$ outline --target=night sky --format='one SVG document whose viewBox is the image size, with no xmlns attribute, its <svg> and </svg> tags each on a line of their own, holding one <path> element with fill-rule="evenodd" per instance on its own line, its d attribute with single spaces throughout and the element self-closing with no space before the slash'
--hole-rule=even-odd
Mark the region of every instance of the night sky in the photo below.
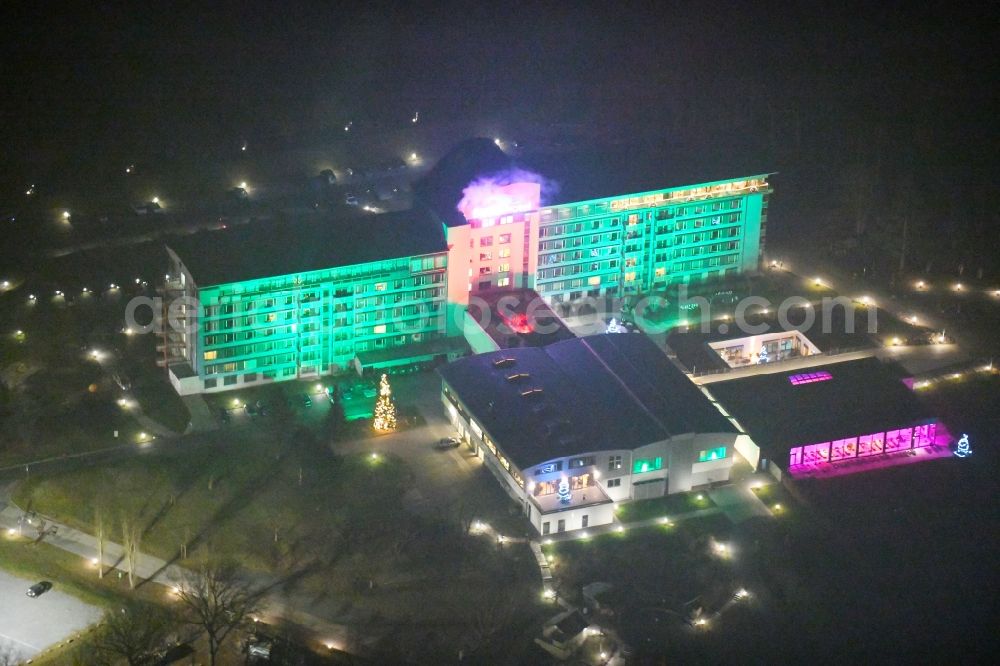
<svg viewBox="0 0 1000 666">
<path fill-rule="evenodd" d="M 772 169 L 784 173 L 786 204 L 839 187 L 853 174 L 878 181 L 876 198 L 887 206 L 902 181 L 923 192 L 952 192 L 922 205 L 982 244 L 997 221 L 989 194 L 997 162 L 996 9 L 962 3 L 689 3 L 431 4 L 401 7 L 377 3 L 250 3 L 153 6 L 98 3 L 62 12 L 37 3 L 4 11 L 2 50 L 2 193 L 11 194 L 40 179 L 53 191 L 63 182 L 87 177 L 88 187 L 136 161 L 208 179 L 209 167 L 231 157 L 243 140 L 277 153 L 343 139 L 342 124 L 352 120 L 374 153 L 379 136 L 405 130 L 416 109 L 436 157 L 452 143 L 472 135 L 503 132 L 529 143 L 545 134 L 547 140 L 617 144 L 661 139 L 758 153 Z M 889 209 L 872 213 L 868 225 L 893 216 Z"/>
</svg>

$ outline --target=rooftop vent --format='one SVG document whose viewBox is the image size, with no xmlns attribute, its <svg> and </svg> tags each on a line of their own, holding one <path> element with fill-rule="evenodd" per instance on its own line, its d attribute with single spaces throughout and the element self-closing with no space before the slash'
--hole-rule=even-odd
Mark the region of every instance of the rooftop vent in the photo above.
<svg viewBox="0 0 1000 666">
<path fill-rule="evenodd" d="M 530 374 L 525 372 L 520 372 L 522 373 L 517 373 L 507 376 L 506 379 L 509 382 L 516 382 L 530 378 Z"/>
<path fill-rule="evenodd" d="M 516 359 L 508 357 L 504 357 L 493 362 L 493 366 L 496 368 L 507 368 L 511 367 L 516 364 Z"/>
</svg>

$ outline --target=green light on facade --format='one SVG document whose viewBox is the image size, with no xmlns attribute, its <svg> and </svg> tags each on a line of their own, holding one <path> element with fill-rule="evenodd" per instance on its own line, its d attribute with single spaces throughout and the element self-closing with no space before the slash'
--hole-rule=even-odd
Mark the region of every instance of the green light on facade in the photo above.
<svg viewBox="0 0 1000 666">
<path fill-rule="evenodd" d="M 704 462 L 724 459 L 726 456 L 726 446 L 721 446 L 712 449 L 700 451 L 699 454 L 698 462 Z"/>
<path fill-rule="evenodd" d="M 654 459 L 635 459 L 633 463 L 633 473 L 636 474 L 659 470 L 662 469 L 662 457 L 657 457 Z"/>
</svg>

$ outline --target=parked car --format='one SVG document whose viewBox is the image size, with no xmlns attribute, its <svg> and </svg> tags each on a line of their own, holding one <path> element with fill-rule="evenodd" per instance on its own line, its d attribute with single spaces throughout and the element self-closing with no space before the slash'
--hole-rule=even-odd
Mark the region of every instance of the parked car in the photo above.
<svg viewBox="0 0 1000 666">
<path fill-rule="evenodd" d="M 26 593 L 26 596 L 33 598 L 40 596 L 52 588 L 52 583 L 48 581 L 41 581 L 29 587 Z"/>
<path fill-rule="evenodd" d="M 444 450 L 456 448 L 460 446 L 461 442 L 459 438 L 453 436 L 440 439 L 436 445 L 435 444 L 436 448 Z"/>
</svg>

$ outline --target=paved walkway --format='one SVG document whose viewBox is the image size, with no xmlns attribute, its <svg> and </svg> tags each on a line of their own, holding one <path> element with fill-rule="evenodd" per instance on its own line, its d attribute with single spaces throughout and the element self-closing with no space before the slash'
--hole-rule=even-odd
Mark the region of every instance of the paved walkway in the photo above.
<svg viewBox="0 0 1000 666">
<path fill-rule="evenodd" d="M 209 408 L 207 403 L 201 394 L 182 396 L 182 400 L 188 410 L 190 420 L 184 434 L 190 434 L 196 432 L 212 431 L 216 429 L 220 426 L 213 416 Z"/>
<path fill-rule="evenodd" d="M 764 474 L 756 474 L 738 482 L 707 491 L 708 495 L 719 509 L 724 512 L 728 519 L 735 524 L 756 517 L 773 517 L 772 513 L 752 490 L 753 485 L 766 485 L 777 482 L 771 477 Z"/>
<path fill-rule="evenodd" d="M 283 599 L 279 580 L 257 576 L 253 580 L 259 589 L 275 588 L 263 597 L 263 615 L 286 619 L 312 632 L 323 641 L 335 641 L 344 646 L 349 636 L 349 628 L 345 625 L 329 622 L 292 606 Z M 45 543 L 81 557 L 84 562 L 90 562 L 96 573 L 98 545 L 96 537 L 63 524 L 45 518 L 48 529 L 56 528 L 44 537 Z M 136 573 L 139 578 L 170 587 L 190 577 L 191 573 L 184 568 L 148 554 L 140 553 L 137 558 Z M 0 487 L 0 531 L 19 530 L 19 519 L 24 513 L 9 501 L 9 493 L 14 484 Z M 103 565 L 109 570 L 104 574 L 125 576 L 126 566 L 123 547 L 119 544 L 105 540 Z M 36 536 L 33 528 L 30 533 L 25 531 L 24 536 L 32 538 Z"/>
</svg>

